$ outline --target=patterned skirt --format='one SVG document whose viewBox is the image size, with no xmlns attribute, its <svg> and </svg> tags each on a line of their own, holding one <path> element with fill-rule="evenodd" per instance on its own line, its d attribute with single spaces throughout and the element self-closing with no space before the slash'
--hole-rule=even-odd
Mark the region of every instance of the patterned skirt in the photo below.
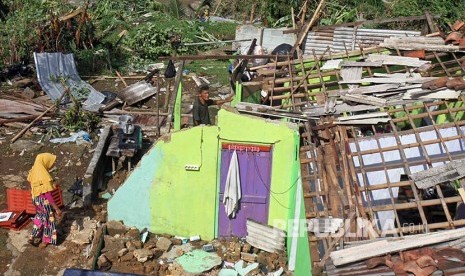
<svg viewBox="0 0 465 276">
<path fill-rule="evenodd" d="M 49 200 L 47 196 L 42 194 L 33 198 L 32 201 L 34 205 L 36 210 L 36 214 L 33 220 L 33 228 L 30 237 L 31 238 L 41 237 L 43 243 L 57 245 L 57 236 L 55 218 L 52 206 L 50 204 Z"/>
</svg>

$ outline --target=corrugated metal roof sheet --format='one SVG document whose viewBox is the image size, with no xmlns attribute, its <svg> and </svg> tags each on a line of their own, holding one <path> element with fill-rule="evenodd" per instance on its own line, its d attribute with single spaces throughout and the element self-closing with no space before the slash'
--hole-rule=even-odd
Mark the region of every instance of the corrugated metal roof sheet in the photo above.
<svg viewBox="0 0 465 276">
<path fill-rule="evenodd" d="M 62 84 L 60 78 L 62 79 L 69 88 L 75 99 L 80 100 L 87 99 L 83 104 L 84 109 L 91 111 L 97 111 L 100 106 L 101 107 L 100 103 L 106 98 L 103 94 L 97 91 L 90 85 L 81 79 L 76 69 L 73 54 L 53 53 L 34 53 L 34 57 L 39 84 L 47 95 L 54 101 L 58 100 L 64 92 L 65 88 Z"/>
<path fill-rule="evenodd" d="M 375 29 L 367 29 L 344 27 L 339 27 L 334 29 L 326 29 L 314 31 L 308 33 L 305 48 L 304 55 L 312 55 L 312 49 L 314 49 L 317 54 L 321 54 L 329 47 L 332 52 L 342 52 L 346 50 L 351 51 L 359 48 L 359 45 L 366 47 L 376 46 L 383 42 L 385 38 L 394 37 L 407 37 L 420 36 L 420 32 L 418 31 L 395 30 Z"/>
</svg>

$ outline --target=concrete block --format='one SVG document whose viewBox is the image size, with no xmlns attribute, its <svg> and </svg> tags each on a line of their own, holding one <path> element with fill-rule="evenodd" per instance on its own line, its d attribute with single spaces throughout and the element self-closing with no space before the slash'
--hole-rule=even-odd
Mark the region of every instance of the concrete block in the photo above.
<svg viewBox="0 0 465 276">
<path fill-rule="evenodd" d="M 117 234 L 123 235 L 124 234 L 128 231 L 128 228 L 122 223 L 118 221 L 108 221 L 106 225 L 107 225 L 107 231 L 109 235 L 114 236 Z"/>
<path fill-rule="evenodd" d="M 256 261 L 257 257 L 257 255 L 243 252 L 241 252 L 241 259 L 247 262 L 252 263 Z"/>
<path fill-rule="evenodd" d="M 166 251 L 171 247 L 172 243 L 170 239 L 164 237 L 160 237 L 157 242 L 156 245 L 156 247 L 162 250 Z"/>
</svg>

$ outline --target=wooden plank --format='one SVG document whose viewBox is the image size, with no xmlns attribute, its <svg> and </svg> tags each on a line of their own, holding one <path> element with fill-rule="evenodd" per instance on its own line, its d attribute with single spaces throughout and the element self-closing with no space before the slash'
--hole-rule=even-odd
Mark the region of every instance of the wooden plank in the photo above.
<svg viewBox="0 0 465 276">
<path fill-rule="evenodd" d="M 373 112 L 375 113 L 362 114 L 350 116 L 340 117 L 338 119 L 339 121 L 356 120 L 370 118 L 383 117 L 387 117 L 389 114 L 386 112 Z"/>
<path fill-rule="evenodd" d="M 42 111 L 43 113 L 44 107 L 37 104 L 17 101 L 4 99 L 0 99 L 0 116 L 2 116 L 2 114 L 21 114 L 36 115 L 34 116 L 40 115 Z"/>
<path fill-rule="evenodd" d="M 364 86 L 356 88 L 349 90 L 349 93 L 356 94 L 369 94 L 379 92 L 384 92 L 391 89 L 395 89 L 400 87 L 400 83 L 395 83 L 393 84 L 384 84 L 376 85 Z"/>
<path fill-rule="evenodd" d="M 380 123 L 385 123 L 389 122 L 390 119 L 388 118 L 369 118 L 365 119 L 351 120 L 335 122 L 334 124 L 339 125 L 376 125 Z"/>
<path fill-rule="evenodd" d="M 371 110 L 379 110 L 379 107 L 371 105 L 366 105 L 362 104 L 353 106 L 345 103 L 341 104 L 338 104 L 335 106 L 336 110 L 333 114 L 340 114 L 346 112 L 368 111 Z M 308 116 L 318 116 L 327 115 L 324 110 L 324 106 L 314 106 L 304 109 L 303 113 Z"/>
<path fill-rule="evenodd" d="M 330 255 L 334 265 L 338 266 L 358 261 L 364 260 L 369 258 L 397 252 L 413 248 L 421 247 L 457 239 L 463 237 L 465 234 L 465 229 L 458 229 L 428 234 L 414 239 L 398 238 L 395 240 L 387 240 L 377 241 L 367 244 L 344 249 L 337 251 L 333 251 Z"/>
<path fill-rule="evenodd" d="M 445 183 L 463 178 L 465 177 L 465 160 L 455 160 L 457 161 L 452 161 L 444 165 L 437 167 L 432 168 L 427 170 L 412 174 L 411 177 L 418 188 L 423 189 L 429 188 L 441 183 Z"/>
<path fill-rule="evenodd" d="M 429 61 L 425 61 L 418 58 L 407 57 L 399 56 L 394 56 L 382 54 L 372 54 L 368 55 L 367 61 L 374 62 L 380 61 L 385 65 L 400 65 L 414 67 L 419 67 L 425 64 L 432 63 Z"/>
<path fill-rule="evenodd" d="M 427 45 L 445 45 L 445 42 L 443 38 L 439 37 L 432 37 L 421 36 L 417 37 L 390 37 L 385 39 L 384 42 L 391 43 L 415 43 Z"/>
<path fill-rule="evenodd" d="M 166 133 L 169 133 L 171 128 L 175 110 L 174 109 L 177 95 L 180 84 L 181 86 L 182 76 L 182 72 L 184 68 L 185 63 L 184 59 L 180 65 L 177 69 L 177 73 L 176 73 L 174 89 L 170 95 L 169 101 L 168 104 L 168 109 L 167 122 L 164 129 Z"/>
<path fill-rule="evenodd" d="M 361 62 L 353 61 L 346 61 L 340 65 L 343 67 L 381 67 L 383 64 L 383 62 L 381 61 L 370 62 L 370 61 Z"/>
<path fill-rule="evenodd" d="M 458 46 L 450 45 L 428 45 L 417 43 L 396 43 L 384 42 L 379 44 L 381 45 L 379 46 L 386 48 L 392 49 L 407 50 L 423 50 L 428 51 L 449 52 L 465 52 L 465 51 Z"/>
<path fill-rule="evenodd" d="M 275 55 L 187 55 L 183 56 L 168 56 L 160 57 L 157 59 L 162 60 L 167 60 L 180 61 L 185 60 L 183 61 L 190 60 L 205 60 L 212 59 L 216 60 L 243 59 L 252 59 L 271 58 L 275 58 Z M 290 55 L 280 55 L 280 57 L 287 57 Z"/>
<path fill-rule="evenodd" d="M 424 83 L 433 80 L 438 79 L 435 77 L 424 77 L 402 78 L 385 78 L 379 77 L 377 78 L 366 78 L 354 80 L 342 81 L 338 82 L 341 84 L 347 84 L 368 83 L 411 83 L 415 84 Z"/>
<path fill-rule="evenodd" d="M 373 105 L 381 107 L 383 107 L 385 106 L 387 102 L 385 99 L 381 99 L 376 97 L 363 95 L 345 94 L 347 95 L 342 95 L 341 98 L 345 101 L 357 102 L 358 103 Z"/>
</svg>

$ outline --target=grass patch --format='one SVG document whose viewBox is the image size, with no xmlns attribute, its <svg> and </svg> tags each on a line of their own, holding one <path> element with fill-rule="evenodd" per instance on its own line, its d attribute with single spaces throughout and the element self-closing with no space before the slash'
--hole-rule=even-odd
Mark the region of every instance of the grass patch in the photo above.
<svg viewBox="0 0 465 276">
<path fill-rule="evenodd" d="M 195 73 L 200 76 L 205 76 L 207 75 L 213 77 L 212 85 L 217 82 L 224 86 L 225 85 L 229 85 L 229 75 L 228 68 L 231 63 L 227 60 L 206 60 L 202 61 L 193 61 L 185 66 L 185 69 L 189 70 L 189 72 Z"/>
</svg>

